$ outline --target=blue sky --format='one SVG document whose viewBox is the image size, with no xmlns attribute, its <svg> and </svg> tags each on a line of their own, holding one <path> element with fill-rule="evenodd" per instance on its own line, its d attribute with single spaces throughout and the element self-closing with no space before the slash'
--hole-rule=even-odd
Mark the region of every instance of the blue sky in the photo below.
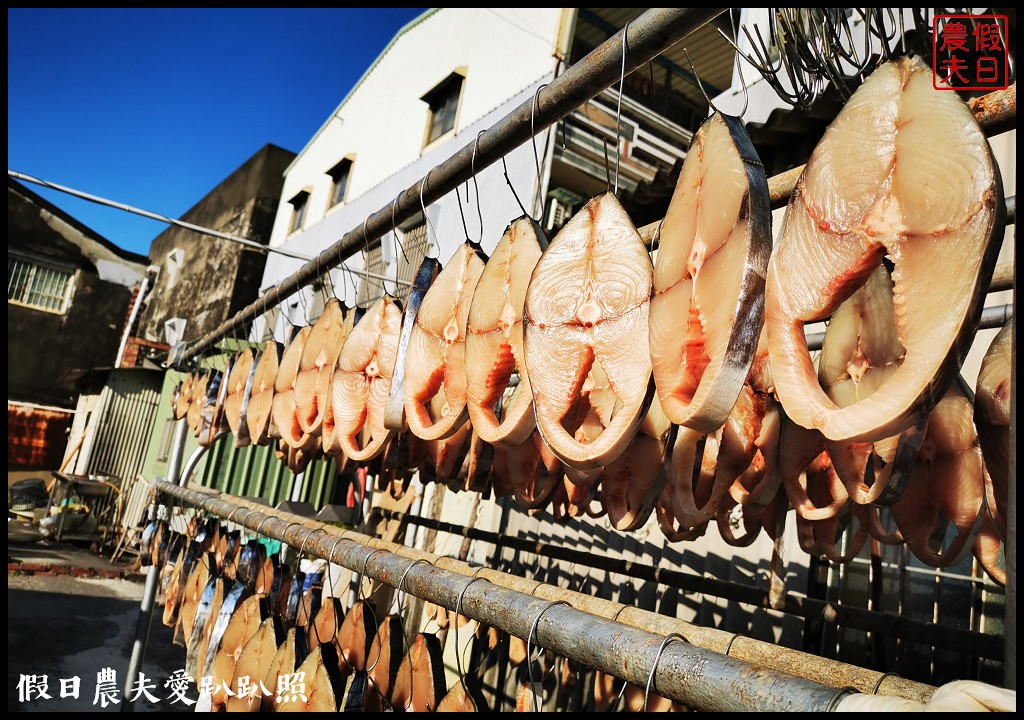
<svg viewBox="0 0 1024 720">
<path fill-rule="evenodd" d="M 425 8 L 276 9 L 8 9 L 8 169 L 110 200 L 177 218 L 268 142 L 298 153 L 399 29 Z M 146 255 L 151 241 L 168 225 L 26 182 L 28 187 L 120 247 Z"/>
</svg>

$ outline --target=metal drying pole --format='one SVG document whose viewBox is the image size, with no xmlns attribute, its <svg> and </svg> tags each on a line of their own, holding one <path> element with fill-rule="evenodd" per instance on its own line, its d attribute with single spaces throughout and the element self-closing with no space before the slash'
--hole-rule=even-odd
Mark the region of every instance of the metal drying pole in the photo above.
<svg viewBox="0 0 1024 720">
<path fill-rule="evenodd" d="M 384 549 L 372 547 L 338 533 L 278 518 L 266 512 L 222 500 L 214 496 L 162 481 L 155 484 L 157 491 L 291 546 L 304 548 L 306 553 L 363 574 L 453 611 L 458 603 L 461 613 L 509 634 L 528 639 L 560 655 L 640 687 L 649 687 L 657 694 L 701 711 L 822 712 L 833 710 L 841 699 L 856 690 L 831 686 L 693 645 L 678 635 L 661 636 L 574 608 L 564 601 L 543 599 L 489 582 L 485 584 L 421 559 L 411 560 Z"/>
<path fill-rule="evenodd" d="M 726 8 L 653 8 L 646 11 L 548 84 L 534 97 L 522 104 L 400 194 L 394 204 L 390 203 L 368 217 L 364 223 L 324 250 L 299 270 L 184 351 L 177 362 L 183 363 L 213 347 L 218 340 L 257 317 L 320 277 L 329 270 L 421 211 L 421 203 L 433 203 L 472 178 L 474 170 L 478 172 L 494 163 L 617 82 L 622 74 L 624 49 L 626 74 L 641 67 L 724 12 Z"/>
</svg>

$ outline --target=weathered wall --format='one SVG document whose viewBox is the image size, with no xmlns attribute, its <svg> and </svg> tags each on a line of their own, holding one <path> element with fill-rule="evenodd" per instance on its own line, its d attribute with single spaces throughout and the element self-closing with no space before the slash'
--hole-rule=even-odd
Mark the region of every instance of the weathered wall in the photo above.
<svg viewBox="0 0 1024 720">
<path fill-rule="evenodd" d="M 149 297 L 139 333 L 151 341 L 164 341 L 164 322 L 174 316 L 186 319 L 185 339 L 193 340 L 212 330 L 242 307 L 255 300 L 265 264 L 265 256 L 230 241 L 172 225 L 157 237 L 151 245 L 150 254 L 153 264 L 161 266 L 161 272 Z M 267 144 L 180 218 L 185 222 L 242 237 L 264 244 L 268 242 L 279 199 L 284 170 L 294 157 L 294 153 Z M 168 253 L 177 248 L 182 251 L 183 259 L 176 272 L 168 262 Z"/>
<path fill-rule="evenodd" d="M 75 272 L 70 303 L 63 315 L 8 303 L 8 399 L 73 408 L 83 378 L 87 379 L 93 369 L 113 367 L 133 287 L 144 270 L 146 258 L 118 250 L 108 242 L 19 184 L 8 179 L 8 254 L 45 261 Z"/>
</svg>

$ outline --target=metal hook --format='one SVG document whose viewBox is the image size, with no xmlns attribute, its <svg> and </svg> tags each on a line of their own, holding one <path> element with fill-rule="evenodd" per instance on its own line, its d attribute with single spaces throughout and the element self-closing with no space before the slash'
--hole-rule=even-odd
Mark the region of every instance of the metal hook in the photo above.
<svg viewBox="0 0 1024 720">
<path fill-rule="evenodd" d="M 480 225 L 480 237 L 477 244 L 482 244 L 484 236 L 484 228 L 482 216 L 482 212 L 480 202 L 480 197 L 475 168 L 475 160 L 478 150 L 480 136 L 487 131 L 481 130 L 477 135 L 474 144 L 474 149 L 471 158 L 471 173 L 475 191 L 479 225 Z"/>
<path fill-rule="evenodd" d="M 683 636 L 677 633 L 671 633 L 664 638 L 656 654 L 647 683 L 644 698 L 644 702 L 640 712 L 645 712 L 647 707 L 649 694 L 655 679 L 657 668 L 663 652 L 668 643 L 674 639 L 678 639 L 688 643 L 690 642 Z"/>
<path fill-rule="evenodd" d="M 433 169 L 432 167 L 426 174 L 420 184 L 420 189 L 419 193 L 421 208 L 425 222 L 430 232 L 434 237 L 433 245 L 439 254 L 439 246 L 437 242 L 437 237 L 431 222 L 425 208 L 423 194 L 425 186 L 429 180 L 429 176 Z"/>
<path fill-rule="evenodd" d="M 298 559 L 301 561 L 301 557 L 304 553 L 304 549 L 306 544 L 309 539 L 318 529 L 313 527 L 307 535 L 303 540 L 300 546 Z"/>
<path fill-rule="evenodd" d="M 461 665 L 461 654 L 458 637 L 458 631 L 460 611 L 464 595 L 470 585 L 478 581 L 486 579 L 478 577 L 472 577 L 460 591 L 455 607 L 455 616 L 453 620 L 454 626 L 454 636 L 456 660 L 458 675 L 465 691 L 466 688 L 465 677 Z"/>
<path fill-rule="evenodd" d="M 467 225 L 460 195 L 457 186 L 455 190 L 456 199 L 461 221 L 464 229 L 464 233 L 466 242 L 470 242 Z M 468 201 L 468 182 L 466 186 L 467 190 L 467 203 Z"/>
<path fill-rule="evenodd" d="M 715 105 L 706 92 L 704 88 L 703 83 L 700 79 L 699 75 L 694 66 L 686 48 L 683 49 L 684 54 L 690 67 L 691 72 L 695 79 L 696 84 L 701 92 L 702 95 L 710 107 L 713 115 L 715 113 L 722 114 L 719 108 Z"/>
<path fill-rule="evenodd" d="M 616 114 L 616 125 L 615 138 L 617 147 L 616 152 L 615 177 L 614 192 L 616 195 L 618 191 L 620 161 L 621 153 L 621 140 L 619 136 L 620 127 L 621 107 L 624 84 L 626 57 L 628 49 L 628 41 L 627 37 L 629 25 L 633 21 L 627 21 L 623 27 L 622 36 L 622 59 L 617 107 Z"/>
<path fill-rule="evenodd" d="M 396 243 L 398 246 L 407 264 L 409 263 L 409 260 L 402 243 L 399 237 L 397 224 L 395 220 L 396 206 L 399 198 L 397 195 L 392 204 L 392 234 Z M 396 282 L 397 280 L 397 269 L 396 271 Z"/>
<path fill-rule="evenodd" d="M 531 111 L 531 141 L 537 174 L 537 188 L 536 192 L 537 200 L 537 204 L 541 206 L 540 214 L 543 215 L 542 179 L 541 168 L 536 143 L 535 124 L 535 116 L 539 99 L 539 95 L 542 89 L 547 86 L 547 83 L 542 83 L 537 89 L 533 97 Z"/>
<path fill-rule="evenodd" d="M 269 520 L 274 519 L 271 515 L 266 515 L 258 524 L 256 530 L 257 535 L 262 535 L 260 536 L 266 537 L 262 532 L 261 528 L 265 522 Z"/>
<path fill-rule="evenodd" d="M 511 182 L 508 172 L 506 161 L 503 155 L 502 162 L 504 175 L 506 182 L 512 193 L 524 216 L 531 217 L 519 197 L 514 187 Z"/>
<path fill-rule="evenodd" d="M 400 579 L 396 599 L 398 605 L 397 614 L 401 621 L 404 610 L 403 605 L 407 593 L 403 590 L 406 577 L 412 568 L 421 563 L 432 564 L 425 559 L 420 558 L 413 561 L 406 569 Z M 414 675 L 414 670 L 413 663 L 409 662 L 409 668 L 410 672 L 409 699 L 404 709 L 408 709 L 412 704 L 412 700 L 414 685 L 413 679 Z M 403 641 L 404 653 L 408 653 L 410 644 L 407 638 L 407 632 L 404 623 L 402 619 L 403 631 Z"/>
<path fill-rule="evenodd" d="M 536 685 L 534 681 L 532 663 L 530 656 L 530 648 L 532 639 L 542 616 L 547 610 L 556 605 L 565 605 L 571 607 L 569 602 L 562 600 L 554 600 L 545 605 L 540 611 L 532 623 L 527 639 L 526 648 L 526 656 L 527 668 L 530 680 L 531 688 L 534 694 L 534 712 L 540 712 L 540 699 L 536 689 Z"/>
<path fill-rule="evenodd" d="M 747 110 L 749 103 L 749 90 L 742 72 L 742 55 L 738 49 L 738 31 L 734 21 L 732 10 L 728 11 L 730 22 L 730 26 L 733 32 L 734 39 L 729 39 L 719 27 L 718 33 L 737 50 L 735 57 L 735 67 L 741 83 L 744 100 L 742 110 L 735 116 L 741 119 Z M 701 88 L 702 94 L 704 93 L 702 83 L 697 79 L 698 84 Z M 697 76 L 691 61 L 690 64 L 696 78 Z"/>
</svg>

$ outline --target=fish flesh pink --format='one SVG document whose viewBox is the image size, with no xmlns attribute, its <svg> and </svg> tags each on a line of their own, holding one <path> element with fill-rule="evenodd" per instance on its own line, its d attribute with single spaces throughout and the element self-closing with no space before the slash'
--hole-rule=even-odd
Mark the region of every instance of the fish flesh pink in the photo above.
<svg viewBox="0 0 1024 720">
<path fill-rule="evenodd" d="M 996 334 L 982 359 L 978 379 L 974 406 L 975 410 L 974 418 L 987 472 L 989 513 L 993 522 L 993 527 L 1001 539 L 1005 540 L 1010 476 L 1009 471 L 1009 462 L 1012 384 L 1012 371 L 1013 319 L 1011 318 Z"/>
<path fill-rule="evenodd" d="M 772 245 L 770 198 L 765 170 L 740 119 L 716 112 L 696 131 L 659 233 L 650 312 L 650 344 L 655 384 L 666 416 L 673 422 L 709 434 L 723 425 L 748 374 L 763 323 L 764 281 Z"/>
<path fill-rule="evenodd" d="M 623 453 L 601 470 L 600 489 L 600 501 L 613 527 L 621 531 L 632 531 L 644 525 L 652 512 L 665 484 L 668 461 L 667 451 L 674 439 L 673 425 L 664 414 L 659 399 L 654 397 L 649 410 L 636 435 Z"/>
<path fill-rule="evenodd" d="M 976 333 L 1003 232 L 1004 201 L 1001 180 L 988 143 L 971 111 L 957 93 L 933 88 L 933 70 L 919 58 L 903 57 L 883 64 L 864 81 L 826 131 L 811 156 L 794 190 L 769 264 L 765 294 L 765 317 L 770 355 L 778 396 L 787 415 L 803 427 L 820 430 L 827 439 L 871 442 L 896 435 L 918 422 L 939 402 L 955 379 Z M 875 272 L 884 255 L 891 259 L 897 337 L 906 351 L 904 360 L 876 392 L 846 407 L 838 407 L 819 385 L 804 334 L 804 324 L 825 319 Z"/>
<path fill-rule="evenodd" d="M 338 357 L 347 337 L 353 326 L 353 313 L 345 309 L 338 299 L 331 297 L 327 302 L 321 315 L 313 325 L 304 345 L 294 385 L 297 421 L 303 433 L 319 436 L 325 410 L 331 404 L 331 382 Z"/>
<path fill-rule="evenodd" d="M 957 381 L 930 413 L 927 432 L 909 482 L 901 497 L 890 509 L 897 526 L 909 549 L 918 559 L 932 567 L 947 567 L 958 562 L 973 546 L 977 535 L 986 517 L 984 463 L 973 419 L 973 405 Z M 943 541 L 951 529 L 957 534 L 944 545 Z"/>
<path fill-rule="evenodd" d="M 800 426 L 784 415 L 780 432 L 778 466 L 778 472 L 790 504 L 798 515 L 807 520 L 821 520 L 833 517 L 842 511 L 850 501 L 849 493 L 832 466 L 831 460 L 825 447 L 825 440 L 820 431 Z M 820 470 L 828 480 L 827 485 L 830 490 L 826 500 L 824 493 L 816 492 L 813 499 L 808 491 L 807 468 Z M 816 501 L 824 501 L 819 505 Z"/>
<path fill-rule="evenodd" d="M 545 442 L 565 464 L 585 471 L 606 466 L 625 450 L 645 417 L 654 391 L 648 335 L 653 268 L 649 254 L 625 209 L 610 192 L 591 199 L 556 235 L 537 263 L 527 291 L 524 313 L 524 346 L 527 374 L 534 396 L 535 420 Z M 595 359 L 600 362 L 621 405 L 602 433 L 590 444 L 579 443 L 561 423 L 575 401 Z"/>
<path fill-rule="evenodd" d="M 306 341 L 312 332 L 312 325 L 294 329 L 292 336 L 282 355 L 274 385 L 274 394 L 272 402 L 272 416 L 283 442 L 292 449 L 310 449 L 316 442 L 317 438 L 304 431 L 299 422 L 295 384 Z"/>
<path fill-rule="evenodd" d="M 390 391 L 396 359 L 402 320 L 402 310 L 398 301 L 386 295 L 369 308 L 349 335 L 339 357 L 332 381 L 332 399 L 334 430 L 339 450 L 352 460 L 363 462 L 380 455 L 395 431 L 385 428 L 384 415 Z"/>
<path fill-rule="evenodd" d="M 466 348 L 467 400 L 471 423 L 485 442 L 511 447 L 523 444 L 535 426 L 529 380 L 525 370 L 523 350 L 523 312 L 528 284 L 534 269 L 547 243 L 543 232 L 532 218 L 524 216 L 512 222 L 505 231 L 485 266 L 474 293 L 469 315 Z M 514 373 L 518 380 L 515 398 L 502 408 L 502 417 L 498 418 L 495 409 L 508 387 Z"/>
<path fill-rule="evenodd" d="M 431 441 L 446 438 L 465 425 L 468 420 L 465 340 L 472 296 L 488 259 L 474 243 L 464 242 L 456 251 L 425 294 L 411 331 L 405 364 L 404 402 L 406 419 L 410 431 L 422 439 Z M 443 388 L 446 400 L 439 415 L 430 412 L 430 400 Z"/>
<path fill-rule="evenodd" d="M 279 436 L 272 417 L 272 407 L 275 382 L 283 349 L 282 345 L 272 339 L 266 341 L 255 363 L 249 384 L 248 402 L 245 413 L 250 437 L 253 444 L 266 445 Z"/>
<path fill-rule="evenodd" d="M 891 277 L 884 265 L 879 265 L 869 276 L 865 284 L 856 290 L 833 314 L 826 330 L 818 363 L 818 378 L 828 397 L 840 407 L 847 407 L 870 396 L 879 389 L 903 362 L 905 350 L 897 334 Z M 912 427 L 898 435 L 870 442 L 825 440 L 825 445 L 835 471 L 855 503 L 889 505 L 896 500 L 901 489 L 898 479 L 902 474 L 895 464 L 909 468 L 916 460 L 916 452 L 923 437 L 923 428 Z"/>
</svg>

